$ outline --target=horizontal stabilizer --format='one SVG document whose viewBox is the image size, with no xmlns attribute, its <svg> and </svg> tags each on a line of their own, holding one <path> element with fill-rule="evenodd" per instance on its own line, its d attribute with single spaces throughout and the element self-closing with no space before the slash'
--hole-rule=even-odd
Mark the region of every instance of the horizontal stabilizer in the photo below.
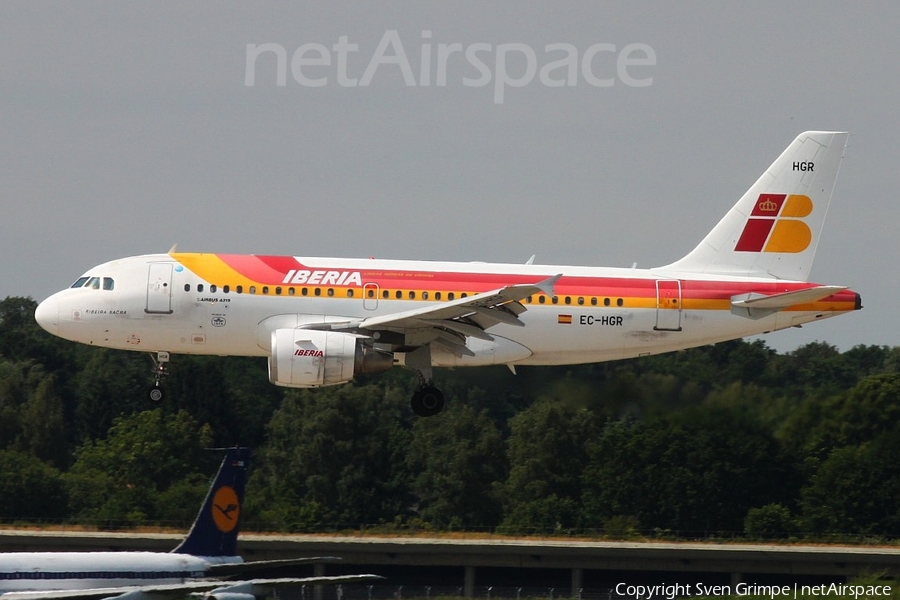
<svg viewBox="0 0 900 600">
<path fill-rule="evenodd" d="M 819 301 L 846 289 L 846 286 L 819 286 L 811 288 L 771 295 L 752 293 L 731 297 L 731 312 L 737 315 L 755 319 L 761 318 L 796 305 Z"/>
</svg>

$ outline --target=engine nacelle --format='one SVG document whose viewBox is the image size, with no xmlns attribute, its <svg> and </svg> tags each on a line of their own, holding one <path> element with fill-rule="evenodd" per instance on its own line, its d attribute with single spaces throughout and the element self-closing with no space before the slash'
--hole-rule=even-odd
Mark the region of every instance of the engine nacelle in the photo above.
<svg viewBox="0 0 900 600">
<path fill-rule="evenodd" d="M 367 338 L 339 332 L 293 328 L 274 330 L 271 335 L 271 354 L 269 358 L 269 379 L 274 384 L 287 387 L 319 387 L 349 382 L 357 375 L 384 371 L 393 367 L 393 353 L 378 350 L 370 345 Z"/>
<path fill-rule="evenodd" d="M 212 592 L 202 597 L 208 600 L 257 600 L 257 597 L 251 594 L 244 593 L 224 592 Z"/>
</svg>

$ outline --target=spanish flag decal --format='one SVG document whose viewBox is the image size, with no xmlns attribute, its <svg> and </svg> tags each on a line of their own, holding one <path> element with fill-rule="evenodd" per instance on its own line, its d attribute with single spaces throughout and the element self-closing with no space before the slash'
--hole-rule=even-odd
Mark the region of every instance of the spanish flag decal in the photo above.
<svg viewBox="0 0 900 600">
<path fill-rule="evenodd" d="M 571 324 L 572 322 L 572 315 L 559 314 L 558 317 L 558 323 L 561 324 Z"/>
</svg>

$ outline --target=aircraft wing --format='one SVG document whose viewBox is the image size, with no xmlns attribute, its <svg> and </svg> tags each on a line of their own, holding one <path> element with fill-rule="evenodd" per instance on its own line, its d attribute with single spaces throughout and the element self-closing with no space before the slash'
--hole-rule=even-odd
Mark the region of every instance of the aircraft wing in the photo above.
<svg viewBox="0 0 900 600">
<path fill-rule="evenodd" d="M 221 593 L 251 594 L 258 596 L 268 595 L 277 588 L 286 587 L 371 582 L 383 579 L 383 577 L 370 574 L 327 576 L 296 578 L 258 579 L 230 582 L 216 581 L 193 581 L 181 583 L 113 588 L 102 588 L 75 590 L 56 590 L 9 592 L 0 595 L 0 600 L 148 600 L 148 598 L 163 600 L 188 596 Z"/>
<path fill-rule="evenodd" d="M 333 564 L 341 561 L 341 557 L 327 556 L 311 557 L 230 563 L 211 564 L 208 569 L 208 575 L 221 580 L 239 577 L 244 579 L 264 576 L 269 571 L 310 564 Z"/>
<path fill-rule="evenodd" d="M 443 329 L 466 337 L 470 336 L 489 341 L 495 339 L 484 330 L 500 323 L 515 326 L 524 326 L 518 316 L 527 309 L 518 301 L 537 293 L 543 293 L 552 297 L 555 283 L 563 275 L 559 274 L 533 284 L 518 284 L 447 302 L 437 302 L 417 309 L 368 318 L 341 325 L 359 331 L 392 331 L 400 333 L 408 333 L 416 330 Z M 465 347 L 457 347 L 460 352 L 465 353 Z M 426 344 L 428 340 L 427 333 L 422 338 Z"/>
<path fill-rule="evenodd" d="M 819 301 L 848 288 L 844 286 L 823 286 L 771 295 L 755 294 L 745 294 L 731 298 L 731 312 L 753 319 L 760 318 L 795 305 Z"/>
</svg>

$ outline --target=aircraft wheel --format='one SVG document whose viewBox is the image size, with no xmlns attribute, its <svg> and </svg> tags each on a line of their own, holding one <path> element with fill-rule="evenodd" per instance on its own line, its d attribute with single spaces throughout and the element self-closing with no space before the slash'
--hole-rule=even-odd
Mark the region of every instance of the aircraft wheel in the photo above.
<svg viewBox="0 0 900 600">
<path fill-rule="evenodd" d="M 159 385 L 154 385 L 149 387 L 147 393 L 149 401 L 153 404 L 157 404 L 161 403 L 165 396 L 163 387 Z"/>
<path fill-rule="evenodd" d="M 416 415 L 423 417 L 430 417 L 439 414 L 444 406 L 444 397 L 440 390 L 432 386 L 425 386 L 414 393 L 411 399 L 410 404 L 413 411 Z"/>
</svg>

